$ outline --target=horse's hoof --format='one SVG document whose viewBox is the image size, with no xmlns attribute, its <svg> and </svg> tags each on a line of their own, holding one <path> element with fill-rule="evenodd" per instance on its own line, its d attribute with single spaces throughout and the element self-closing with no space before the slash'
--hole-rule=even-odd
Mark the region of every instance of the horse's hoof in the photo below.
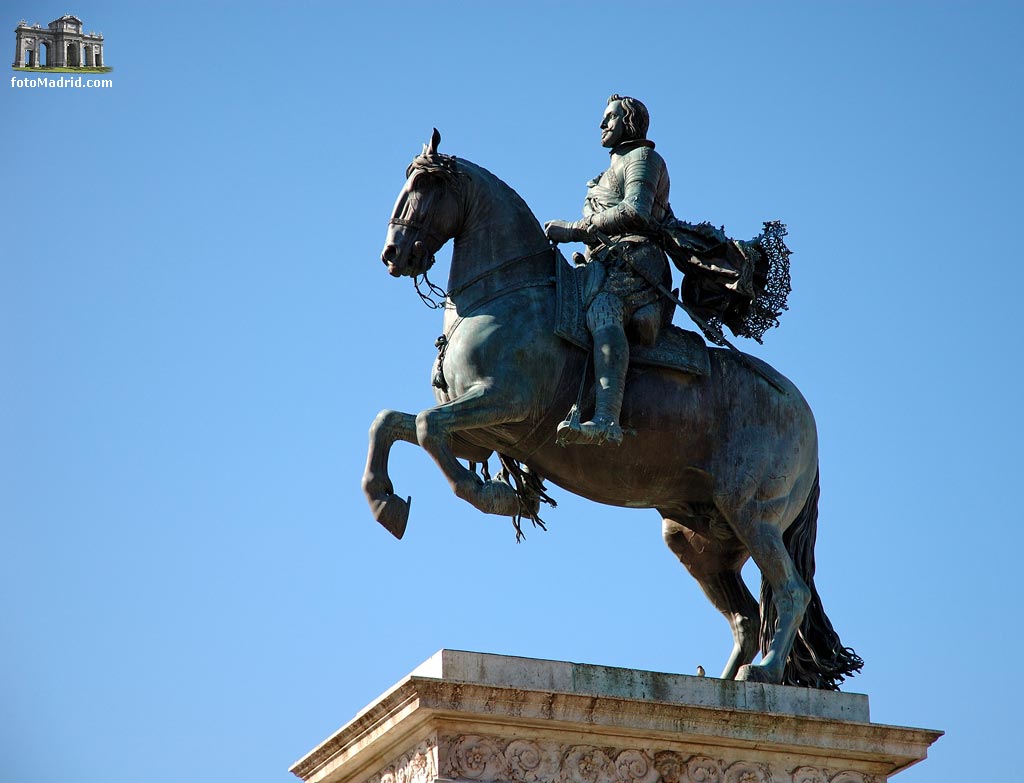
<svg viewBox="0 0 1024 783">
<path fill-rule="evenodd" d="M 750 664 L 740 667 L 735 680 L 742 681 L 771 684 L 775 684 L 775 680 L 771 678 L 767 671 L 763 666 Z"/>
<path fill-rule="evenodd" d="M 393 494 L 389 494 L 380 499 L 370 502 L 374 517 L 384 528 L 398 539 L 402 539 L 407 526 L 411 504 L 411 496 L 405 500 Z"/>
</svg>

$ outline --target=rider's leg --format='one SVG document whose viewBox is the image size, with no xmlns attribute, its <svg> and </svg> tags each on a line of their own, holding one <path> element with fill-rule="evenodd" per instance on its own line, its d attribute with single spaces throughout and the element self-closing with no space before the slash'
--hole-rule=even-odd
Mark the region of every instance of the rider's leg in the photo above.
<svg viewBox="0 0 1024 783">
<path fill-rule="evenodd" d="M 593 334 L 595 373 L 597 380 L 595 412 L 593 421 L 582 425 L 585 430 L 588 423 L 602 432 L 606 440 L 617 442 L 622 441 L 622 431 L 619 422 L 624 393 L 629 354 L 628 342 L 621 323 L 612 323 L 595 330 Z"/>
<path fill-rule="evenodd" d="M 606 442 L 621 443 L 623 435 L 619 420 L 623 400 L 629 357 L 629 347 L 623 326 L 625 310 L 622 300 L 614 294 L 603 292 L 596 296 L 587 312 L 587 324 L 593 337 L 593 358 L 596 382 L 596 401 L 593 419 L 580 425 L 578 429 L 571 428 L 567 421 L 559 426 L 559 438 L 562 443 L 597 444 Z"/>
<path fill-rule="evenodd" d="M 663 320 L 664 300 L 657 300 L 636 310 L 629 321 L 627 331 L 629 336 L 635 343 L 647 346 L 653 346 L 657 340 Z"/>
</svg>

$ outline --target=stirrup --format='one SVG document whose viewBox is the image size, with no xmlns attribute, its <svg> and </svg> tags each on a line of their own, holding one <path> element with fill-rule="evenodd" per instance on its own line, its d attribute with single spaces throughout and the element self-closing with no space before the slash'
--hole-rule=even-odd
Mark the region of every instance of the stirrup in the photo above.
<svg viewBox="0 0 1024 783">
<path fill-rule="evenodd" d="M 558 426 L 556 432 L 556 444 L 563 447 L 570 443 L 567 439 L 573 431 L 578 431 L 580 427 L 580 413 L 578 403 L 574 403 L 566 417 Z"/>
<path fill-rule="evenodd" d="M 601 445 L 607 442 L 616 445 L 620 445 L 624 437 L 622 427 L 608 416 L 595 416 L 594 420 L 580 424 L 577 419 L 574 423 L 571 416 L 558 425 L 556 443 L 563 446 L 568 444 L 581 445 Z"/>
</svg>

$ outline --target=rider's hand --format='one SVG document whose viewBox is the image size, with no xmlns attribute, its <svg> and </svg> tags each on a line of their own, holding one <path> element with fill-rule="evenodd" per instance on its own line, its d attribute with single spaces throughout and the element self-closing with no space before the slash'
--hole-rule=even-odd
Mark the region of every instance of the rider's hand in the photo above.
<svg viewBox="0 0 1024 783">
<path fill-rule="evenodd" d="M 571 223 L 560 220 L 553 220 L 545 223 L 544 229 L 546 237 L 551 241 L 558 243 L 574 241 L 571 230 Z"/>
<path fill-rule="evenodd" d="M 584 242 L 589 236 L 589 232 L 590 226 L 583 220 L 572 222 L 558 220 L 548 221 L 545 225 L 545 234 L 548 239 L 556 243 L 567 242 Z"/>
</svg>

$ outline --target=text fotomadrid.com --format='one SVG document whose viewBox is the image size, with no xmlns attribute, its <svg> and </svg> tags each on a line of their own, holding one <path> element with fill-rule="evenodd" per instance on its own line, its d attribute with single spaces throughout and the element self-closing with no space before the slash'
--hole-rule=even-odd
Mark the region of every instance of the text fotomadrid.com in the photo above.
<svg viewBox="0 0 1024 783">
<path fill-rule="evenodd" d="M 41 76 L 31 77 L 25 77 L 11 76 L 11 86 L 15 88 L 109 88 L 113 86 L 113 79 L 86 79 L 81 76 L 69 77 L 70 76 L 52 77 Z"/>
</svg>

